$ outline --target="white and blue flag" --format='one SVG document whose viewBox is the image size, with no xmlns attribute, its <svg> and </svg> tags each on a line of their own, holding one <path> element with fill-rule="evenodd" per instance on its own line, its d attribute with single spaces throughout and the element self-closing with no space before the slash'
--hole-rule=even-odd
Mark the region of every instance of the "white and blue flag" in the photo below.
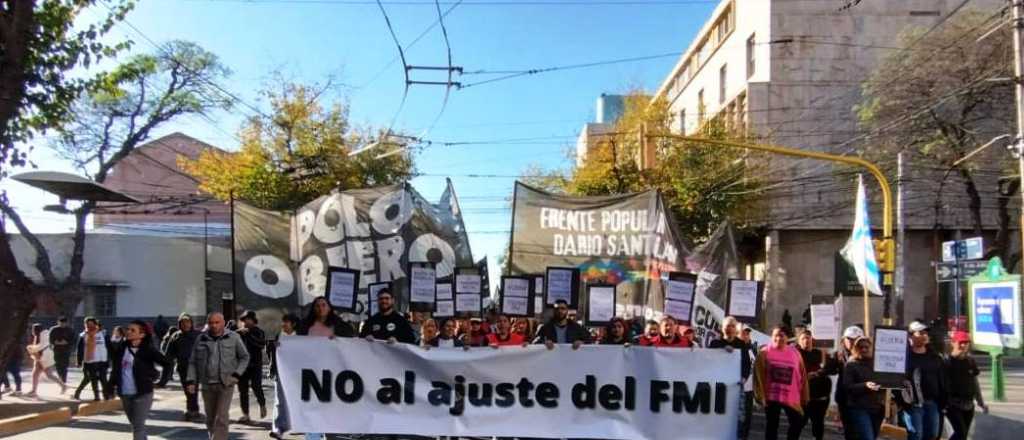
<svg viewBox="0 0 1024 440">
<path fill-rule="evenodd" d="M 858 176 L 858 186 L 856 198 L 855 214 L 852 235 L 840 252 L 844 259 L 854 267 L 859 282 L 871 293 L 877 295 L 883 295 L 880 283 L 880 269 L 875 257 L 875 252 L 872 240 L 870 223 L 868 213 L 868 203 L 862 176 Z"/>
</svg>

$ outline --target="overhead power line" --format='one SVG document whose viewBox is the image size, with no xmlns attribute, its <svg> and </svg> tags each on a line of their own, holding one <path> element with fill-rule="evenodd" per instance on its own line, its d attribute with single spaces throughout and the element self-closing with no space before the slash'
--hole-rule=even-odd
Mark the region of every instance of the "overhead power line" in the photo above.
<svg viewBox="0 0 1024 440">
<path fill-rule="evenodd" d="M 504 0 L 466 0 L 465 2 L 451 1 L 437 2 L 442 5 L 462 3 L 468 6 L 617 6 L 677 6 L 718 4 L 720 0 L 522 0 L 518 1 Z M 194 2 L 217 3 L 275 4 L 301 4 L 350 6 L 375 5 L 375 0 L 189 0 Z M 391 0 L 383 3 L 387 5 L 406 6 L 434 6 L 434 2 L 427 0 L 423 1 L 405 0 Z"/>
<path fill-rule="evenodd" d="M 463 72 L 463 75 L 504 75 L 498 77 L 480 81 L 473 83 L 464 84 L 459 88 L 467 88 L 489 83 L 507 80 L 519 77 L 557 71 L 578 69 L 633 62 L 645 61 L 664 58 L 681 56 L 682 52 L 673 52 L 644 56 L 623 58 L 585 63 L 540 68 L 521 70 L 480 70 Z"/>
</svg>

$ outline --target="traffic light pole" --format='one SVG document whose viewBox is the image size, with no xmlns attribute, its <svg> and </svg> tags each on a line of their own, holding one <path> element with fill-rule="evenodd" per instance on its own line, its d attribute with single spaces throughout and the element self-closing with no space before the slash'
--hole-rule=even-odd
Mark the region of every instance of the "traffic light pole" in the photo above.
<svg viewBox="0 0 1024 440">
<path fill-rule="evenodd" d="M 645 126 L 640 130 L 641 154 L 648 155 L 647 140 L 652 138 L 672 139 L 676 140 L 713 145 L 722 147 L 752 150 L 787 156 L 813 159 L 846 164 L 862 168 L 868 171 L 877 181 L 881 189 L 883 201 L 883 239 L 882 243 L 883 255 L 879 262 L 883 275 L 885 294 L 883 318 L 887 321 L 891 320 L 890 306 L 891 302 L 891 289 L 893 282 L 893 274 L 895 267 L 895 244 L 893 234 L 893 199 L 890 184 L 879 168 L 874 164 L 858 157 L 844 156 L 780 146 L 711 139 L 690 136 L 670 134 L 654 134 L 648 133 Z M 866 308 L 864 318 L 866 327 L 870 325 L 870 313 Z M 865 301 L 868 294 L 865 288 Z"/>
</svg>

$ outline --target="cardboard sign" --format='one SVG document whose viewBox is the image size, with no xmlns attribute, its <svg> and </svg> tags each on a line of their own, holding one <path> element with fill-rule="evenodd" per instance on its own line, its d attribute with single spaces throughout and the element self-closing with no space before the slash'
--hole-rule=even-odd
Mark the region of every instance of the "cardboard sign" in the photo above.
<svg viewBox="0 0 1024 440">
<path fill-rule="evenodd" d="M 328 300 L 337 311 L 346 312 L 354 312 L 356 309 L 356 297 L 359 279 L 359 272 L 345 268 L 331 267 L 328 270 Z"/>
<path fill-rule="evenodd" d="M 730 279 L 728 282 L 728 288 L 726 312 L 727 316 L 734 316 L 738 321 L 746 323 L 757 323 L 762 304 L 763 283 L 756 281 L 748 280 Z"/>
<path fill-rule="evenodd" d="M 616 290 L 614 285 L 606 284 L 592 284 L 587 286 L 587 312 L 585 318 L 585 324 L 588 326 L 603 326 L 608 325 L 615 316 L 616 304 Z"/>
</svg>

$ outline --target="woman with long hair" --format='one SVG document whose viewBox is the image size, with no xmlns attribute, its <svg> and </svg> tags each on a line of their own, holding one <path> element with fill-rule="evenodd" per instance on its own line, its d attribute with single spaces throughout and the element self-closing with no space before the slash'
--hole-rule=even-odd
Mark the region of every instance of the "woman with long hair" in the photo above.
<svg viewBox="0 0 1024 440">
<path fill-rule="evenodd" d="M 330 339 L 337 337 L 352 337 L 356 334 L 351 326 L 337 315 L 333 307 L 325 296 L 319 296 L 313 300 L 307 313 L 297 331 L 297 336 L 320 337 L 326 337 Z M 323 433 L 305 433 L 305 440 L 319 440 L 325 437 Z"/>
<path fill-rule="evenodd" d="M 809 400 L 809 389 L 808 378 L 802 358 L 798 350 L 788 344 L 789 331 L 785 326 L 777 325 L 772 329 L 771 344 L 761 349 L 754 363 L 755 391 L 755 398 L 765 410 L 766 423 L 765 436 L 766 440 L 776 440 L 781 412 L 785 412 L 788 421 L 787 440 L 798 440 L 804 424 L 804 410 Z"/>
<path fill-rule="evenodd" d="M 350 325 L 338 316 L 333 307 L 325 296 L 321 296 L 314 299 L 297 332 L 301 336 L 342 337 L 353 337 L 355 333 Z"/>
<path fill-rule="evenodd" d="M 25 347 L 33 360 L 32 381 L 32 386 L 31 390 L 25 397 L 37 397 L 37 390 L 40 378 L 43 374 L 61 387 L 61 394 L 66 393 L 68 387 L 55 372 L 55 361 L 53 351 L 49 339 L 49 331 L 44 329 L 44 327 L 37 323 L 32 325 L 32 343 Z"/>
<path fill-rule="evenodd" d="M 122 399 L 122 406 L 132 428 L 133 440 L 146 440 L 146 421 L 153 404 L 153 393 L 154 383 L 160 376 L 156 369 L 156 365 L 170 369 L 171 363 L 158 350 L 154 343 L 155 339 L 145 322 L 137 320 L 131 322 L 125 329 L 125 339 L 115 346 L 111 359 L 110 388 Z"/>
<path fill-rule="evenodd" d="M 605 328 L 604 335 L 598 344 L 605 345 L 630 345 L 632 341 L 627 324 L 621 317 L 614 317 Z"/>
</svg>

